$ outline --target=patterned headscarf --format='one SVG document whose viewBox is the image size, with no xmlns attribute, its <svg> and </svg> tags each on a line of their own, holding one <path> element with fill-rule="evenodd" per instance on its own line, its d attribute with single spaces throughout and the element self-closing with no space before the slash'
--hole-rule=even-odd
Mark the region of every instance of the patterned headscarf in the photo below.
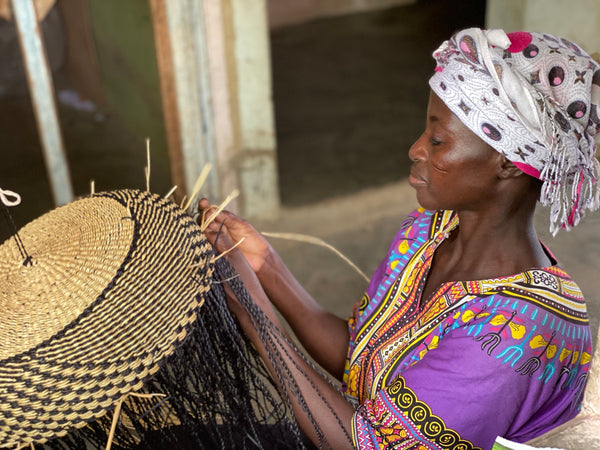
<svg viewBox="0 0 600 450">
<path fill-rule="evenodd" d="M 544 205 L 550 205 L 550 231 L 555 235 L 560 228 L 569 229 L 578 224 L 586 209 L 593 210 L 599 207 L 599 164 L 595 157 L 596 147 L 594 137 L 600 129 L 599 109 L 600 97 L 600 66 L 577 45 L 565 39 L 545 34 L 521 32 L 507 34 L 501 30 L 482 31 L 476 27 L 459 32 L 439 47 L 433 55 L 437 62 L 435 72 L 429 82 L 431 88 L 465 125 L 524 172 L 543 181 L 540 202 Z"/>
</svg>

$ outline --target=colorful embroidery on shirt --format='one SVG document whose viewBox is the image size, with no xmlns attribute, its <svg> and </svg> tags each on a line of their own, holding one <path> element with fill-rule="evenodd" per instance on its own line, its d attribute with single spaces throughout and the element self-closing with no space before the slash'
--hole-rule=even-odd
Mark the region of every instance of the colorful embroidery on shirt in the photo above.
<svg viewBox="0 0 600 450">
<path fill-rule="evenodd" d="M 414 392 L 406 386 L 404 379 L 400 375 L 376 400 L 367 402 L 369 408 L 360 408 L 353 429 L 354 441 L 357 448 L 375 448 L 372 443 L 377 443 L 378 448 L 413 449 L 482 450 L 467 440 L 462 439 L 459 433 L 447 427 L 444 420 L 434 414 L 426 403 L 419 400 Z"/>
<path fill-rule="evenodd" d="M 538 376 L 547 383 L 561 373 L 569 381 L 564 386 L 582 385 L 587 372 L 591 348 L 583 350 L 581 358 L 567 345 L 560 355 L 556 355 L 555 348 L 562 336 L 575 338 L 574 333 L 582 333 L 580 324 L 587 324 L 587 315 L 582 294 L 577 286 L 560 267 L 533 270 L 512 276 L 489 280 L 446 283 L 423 306 L 418 303 L 433 254 L 437 246 L 457 224 L 457 217 L 451 212 L 437 212 L 425 211 L 419 220 L 412 218 L 404 222 L 400 238 L 391 254 L 386 268 L 387 291 L 378 290 L 372 302 L 365 294 L 356 315 L 359 321 L 352 347 L 353 357 L 347 363 L 347 393 L 360 399 L 373 398 L 377 392 L 405 368 L 418 362 L 450 331 L 460 327 L 468 327 L 474 338 L 480 342 L 482 351 L 510 366 L 521 375 Z M 552 315 L 550 330 L 553 336 L 536 333 L 537 325 L 525 326 L 524 318 L 529 323 L 540 319 L 544 323 Z M 520 362 L 525 344 L 536 350 L 543 341 L 548 344 L 545 350 L 540 349 L 535 359 Z M 402 252 L 405 242 L 412 247 L 410 252 Z M 480 335 L 484 326 L 487 332 Z M 580 373 L 575 380 L 573 373 Z M 423 246 L 428 239 L 431 243 Z"/>
<path fill-rule="evenodd" d="M 431 430 L 447 430 L 447 435 L 472 445 L 486 447 L 498 434 L 534 437 L 540 425 L 535 418 L 536 408 L 542 408 L 549 421 L 544 427 L 573 418 L 580 405 L 590 366 L 591 339 L 584 299 L 577 285 L 560 267 L 554 266 L 494 279 L 451 282 L 442 285 L 427 299 L 420 299 L 435 250 L 459 222 L 456 214 L 449 212 L 416 211 L 406 220 L 391 247 L 387 258 L 379 267 L 365 295 L 355 308 L 353 317 L 349 320 L 350 342 L 344 378 L 346 394 L 363 405 L 353 421 L 355 443 L 359 448 L 440 449 L 449 447 L 436 442 Z M 467 395 L 499 394 L 506 385 L 513 386 L 514 405 L 527 405 L 515 411 L 507 411 L 502 424 L 498 416 L 486 417 L 454 414 L 454 399 L 457 389 Z M 456 382 L 449 398 L 431 396 L 427 379 L 443 381 L 446 373 Z M 533 422 L 523 421 L 511 429 L 512 417 L 518 413 L 522 419 L 532 414 Z M 480 411 L 484 416 L 495 400 L 488 396 Z M 412 398 L 416 407 L 402 409 L 402 400 Z M 419 417 L 428 417 L 433 427 L 417 421 Z M 391 395 L 390 390 L 398 389 L 403 394 Z M 420 404 L 415 395 L 422 396 Z M 399 378 L 403 384 L 397 388 Z"/>
</svg>

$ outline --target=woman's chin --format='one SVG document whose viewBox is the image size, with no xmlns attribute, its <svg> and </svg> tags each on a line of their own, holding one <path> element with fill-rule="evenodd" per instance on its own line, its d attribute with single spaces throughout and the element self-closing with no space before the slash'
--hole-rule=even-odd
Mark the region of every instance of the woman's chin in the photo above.
<svg viewBox="0 0 600 450">
<path fill-rule="evenodd" d="M 416 189 L 416 195 L 419 205 L 423 208 L 427 210 L 435 210 L 442 209 L 439 204 L 433 200 L 433 199 L 420 189 Z"/>
</svg>

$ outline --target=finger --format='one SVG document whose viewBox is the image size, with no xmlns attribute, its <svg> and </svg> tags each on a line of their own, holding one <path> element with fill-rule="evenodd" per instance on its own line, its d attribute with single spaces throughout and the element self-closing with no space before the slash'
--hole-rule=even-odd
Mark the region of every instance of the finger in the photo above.
<svg viewBox="0 0 600 450">
<path fill-rule="evenodd" d="M 205 209 L 205 221 L 212 221 L 214 220 L 220 222 L 224 222 L 226 219 L 230 222 L 241 221 L 241 219 L 234 214 L 226 210 L 222 210 L 217 214 L 215 215 L 216 210 L 217 212 L 218 206 L 212 205 Z"/>
<path fill-rule="evenodd" d="M 210 201 L 206 198 L 203 198 L 199 201 L 198 206 L 198 211 L 200 212 L 205 209 L 209 208 L 211 205 Z"/>
<path fill-rule="evenodd" d="M 224 210 L 215 218 L 217 222 L 222 222 L 226 223 L 229 231 L 235 234 L 240 234 L 245 235 L 254 230 L 251 224 L 230 211 Z M 209 216 L 207 213 L 207 217 Z"/>
<path fill-rule="evenodd" d="M 197 223 L 204 229 L 216 223 L 218 227 L 224 222 L 225 218 L 221 213 L 216 214 L 217 206 L 211 205 L 206 208 L 199 211 L 200 213 L 197 219 Z"/>
<path fill-rule="evenodd" d="M 229 236 L 223 228 L 221 228 L 216 231 L 212 232 L 213 236 L 213 240 L 212 244 L 219 253 L 223 253 L 227 252 L 234 247 L 234 243 L 232 241 Z"/>
<path fill-rule="evenodd" d="M 222 252 L 233 246 L 233 244 L 227 229 L 224 225 L 220 225 L 213 222 L 209 226 L 204 229 L 203 233 L 211 244 L 217 251 Z"/>
<path fill-rule="evenodd" d="M 215 247 L 215 243 L 217 236 L 217 231 L 215 230 L 205 230 L 203 233 L 204 235 L 207 239 L 210 244 L 214 247 Z"/>
<path fill-rule="evenodd" d="M 207 198 L 202 198 L 198 204 L 198 211 L 200 215 L 197 222 L 201 225 L 205 222 L 214 220 L 222 216 L 219 214 L 215 216 L 215 211 L 218 211 L 218 206 L 211 204 Z M 223 220 L 221 217 L 221 223 Z"/>
</svg>

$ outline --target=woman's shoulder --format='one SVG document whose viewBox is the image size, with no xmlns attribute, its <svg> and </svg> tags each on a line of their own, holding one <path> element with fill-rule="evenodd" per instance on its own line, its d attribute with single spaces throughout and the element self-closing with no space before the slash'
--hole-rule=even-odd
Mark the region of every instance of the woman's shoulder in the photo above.
<svg viewBox="0 0 600 450">
<path fill-rule="evenodd" d="M 559 303 L 564 303 L 570 307 L 577 305 L 585 306 L 583 293 L 578 285 L 573 279 L 560 265 L 556 264 L 548 267 L 530 269 L 516 275 L 503 277 L 475 282 L 478 285 L 476 290 L 480 292 L 489 292 L 493 291 L 528 299 L 532 298 L 539 299 L 545 299 Z"/>
<path fill-rule="evenodd" d="M 501 300 L 507 305 L 511 305 L 513 301 L 519 300 L 513 304 L 523 303 L 530 306 L 535 311 L 540 310 L 547 311 L 550 315 L 581 325 L 588 326 L 588 318 L 585 300 L 581 289 L 565 270 L 558 265 L 553 265 L 548 267 L 531 269 L 512 276 L 499 277 L 494 279 L 464 282 L 465 290 L 468 294 L 487 297 L 491 296 Z"/>
</svg>

